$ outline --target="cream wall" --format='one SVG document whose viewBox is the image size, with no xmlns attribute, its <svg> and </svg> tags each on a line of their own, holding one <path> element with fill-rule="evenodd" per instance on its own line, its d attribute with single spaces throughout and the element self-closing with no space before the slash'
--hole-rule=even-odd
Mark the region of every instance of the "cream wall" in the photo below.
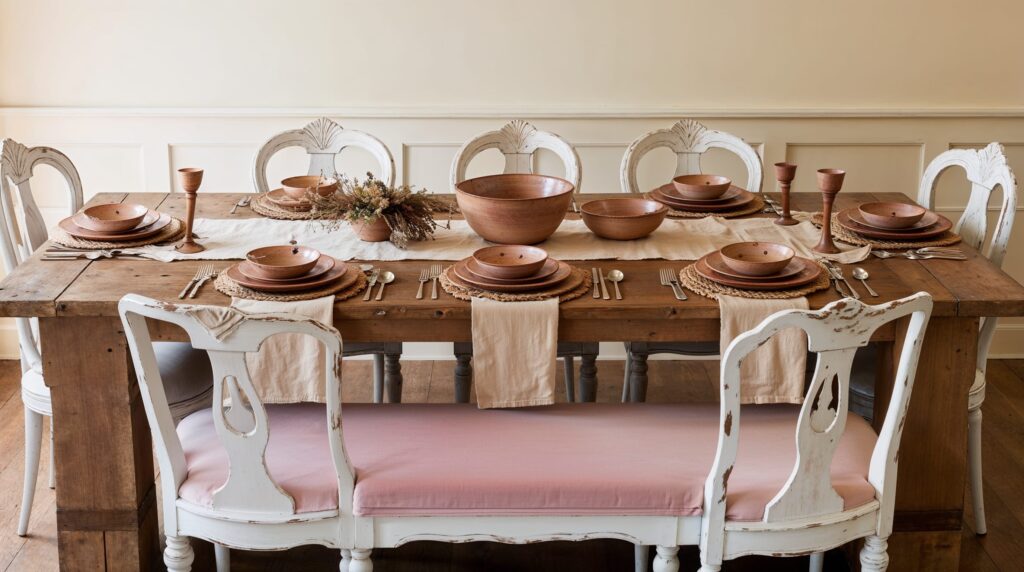
<svg viewBox="0 0 1024 572">
<path fill-rule="evenodd" d="M 249 190 L 252 155 L 265 138 L 324 114 L 380 137 L 394 153 L 400 180 L 444 192 L 451 158 L 463 140 L 516 116 L 563 135 L 577 146 L 584 168 L 583 192 L 616 192 L 621 156 L 633 138 L 688 116 L 743 137 L 757 147 L 766 164 L 787 159 L 801 164 L 796 191 L 813 191 L 812 170 L 826 164 L 849 169 L 847 191 L 899 191 L 914 196 L 925 164 L 944 149 L 1002 141 L 1018 174 L 1024 169 L 1024 39 L 1010 27 L 1024 16 L 1024 3 L 991 1 L 970 3 L 907 1 L 666 2 L 522 1 L 513 6 L 484 1 L 262 2 L 69 2 L 0 0 L 0 136 L 64 149 L 80 169 L 87 196 L 104 191 L 172 191 L 173 169 L 190 163 L 206 167 L 205 191 Z M 1024 356 L 1024 321 L 1002 321 L 993 353 Z M 938 210 L 957 217 L 967 191 L 953 172 L 943 178 Z M 43 171 L 36 189 L 48 219 L 60 217 L 61 194 L 55 179 Z M 640 181 L 645 187 L 661 181 L 672 171 L 670 155 L 656 153 L 641 165 Z M 1016 229 L 1006 270 L 1024 281 L 1024 230 Z M 301 153 L 287 153 L 270 163 L 271 178 L 303 169 Z M 705 160 L 705 170 L 740 176 L 739 162 L 716 154 Z M 0 325 L 0 356 L 17 355 L 10 325 Z M 501 166 L 494 156 L 475 162 L 470 171 L 480 174 Z M 368 162 L 356 153 L 339 166 L 359 173 Z M 419 355 L 450 355 L 441 347 L 420 347 Z M 553 172 L 551 157 L 540 157 L 540 169 Z M 603 354 L 612 357 L 621 346 L 609 345 Z"/>
</svg>

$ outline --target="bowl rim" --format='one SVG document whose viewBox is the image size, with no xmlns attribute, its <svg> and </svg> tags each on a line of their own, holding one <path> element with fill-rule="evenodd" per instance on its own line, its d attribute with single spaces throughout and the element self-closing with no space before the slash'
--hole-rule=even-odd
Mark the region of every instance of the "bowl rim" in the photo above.
<svg viewBox="0 0 1024 572">
<path fill-rule="evenodd" d="M 928 209 L 919 205 L 908 203 L 902 203 L 894 201 L 870 201 L 872 202 L 863 203 L 857 206 L 858 211 L 874 216 L 889 218 L 907 218 L 919 216 L 918 214 L 892 215 L 881 214 L 864 210 L 864 207 L 870 207 L 874 205 L 897 205 L 902 208 L 907 207 L 912 208 L 920 212 L 920 216 L 923 217 L 928 211 Z"/>
<path fill-rule="evenodd" d="M 311 188 L 318 188 L 338 184 L 339 182 L 335 177 L 324 177 L 317 175 L 295 175 L 282 179 L 280 182 L 281 187 L 304 188 L 308 189 Z M 324 180 L 324 184 L 318 184 L 314 186 L 308 186 L 292 185 L 286 184 L 286 182 L 301 177 L 316 177 L 319 181 L 320 177 Z"/>
<path fill-rule="evenodd" d="M 123 222 L 128 220 L 145 218 L 151 209 L 139 203 L 105 203 L 103 204 L 89 206 L 82 209 L 81 213 L 88 218 L 100 222 Z M 90 211 L 95 211 L 98 209 L 111 209 L 112 207 L 129 208 L 142 210 L 142 215 L 134 215 L 123 218 L 102 218 L 90 213 Z"/>
<path fill-rule="evenodd" d="M 742 241 L 723 246 L 719 250 L 720 255 L 724 258 L 730 260 L 734 260 L 738 262 L 761 264 L 778 264 L 781 260 L 771 261 L 752 261 L 739 259 L 728 255 L 726 249 L 742 245 L 763 244 L 769 244 L 787 249 L 791 253 L 788 257 L 788 261 L 796 257 L 796 250 L 792 247 L 782 243 L 767 241 Z"/>
<path fill-rule="evenodd" d="M 575 193 L 575 185 L 571 182 L 561 177 L 531 173 L 502 173 L 469 178 L 455 184 L 455 190 L 457 194 L 462 193 L 473 197 L 477 197 L 489 200 L 502 201 L 522 201 L 531 200 L 548 199 L 562 196 L 569 193 Z M 460 187 L 467 182 L 509 176 L 509 175 L 532 177 L 557 180 L 563 182 L 568 187 L 566 190 L 550 195 L 539 197 L 508 198 L 502 197 L 489 197 L 471 193 Z"/>
<path fill-rule="evenodd" d="M 542 264 L 550 257 L 548 253 L 545 249 L 532 245 L 504 244 L 498 244 L 480 248 L 473 252 L 471 258 L 481 265 L 491 267 L 507 268 L 517 266 L 525 266 L 537 264 L 538 262 Z M 484 251 L 509 247 L 521 248 L 536 251 L 544 254 L 543 259 L 539 261 L 535 260 L 517 265 L 494 264 L 481 259 L 476 255 Z"/>
<path fill-rule="evenodd" d="M 318 250 L 304 245 L 270 245 L 249 250 L 245 256 L 245 261 L 256 266 L 277 269 L 293 268 L 310 263 L 309 259 L 300 263 L 287 265 L 271 264 L 254 260 L 249 257 L 256 251 L 273 248 L 289 248 L 301 250 L 310 251 L 318 255 L 311 261 L 315 264 L 324 254 Z"/>
<path fill-rule="evenodd" d="M 722 175 L 711 174 L 705 173 L 689 173 L 691 174 L 678 175 L 672 178 L 672 182 L 686 185 L 703 187 L 712 186 L 718 186 L 726 184 L 726 181 L 731 186 L 733 182 L 732 178 Z M 691 183 L 680 181 L 679 180 L 688 177 L 711 177 L 720 179 L 720 182 L 704 185 L 697 183 Z"/>
<path fill-rule="evenodd" d="M 597 217 L 615 219 L 623 219 L 642 218 L 660 215 L 668 212 L 669 208 L 668 206 L 652 199 L 648 199 L 640 197 L 620 197 L 616 198 L 595 199 L 579 205 L 581 214 Z M 657 210 L 646 213 L 630 215 L 621 215 L 587 212 L 587 206 L 592 204 L 612 202 L 614 201 L 628 201 L 652 203 L 659 207 Z"/>
</svg>

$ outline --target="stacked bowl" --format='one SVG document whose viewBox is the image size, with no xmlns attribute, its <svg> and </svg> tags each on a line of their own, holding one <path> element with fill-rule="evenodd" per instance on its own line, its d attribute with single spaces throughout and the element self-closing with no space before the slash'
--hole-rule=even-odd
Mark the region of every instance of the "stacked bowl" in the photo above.
<svg viewBox="0 0 1024 572">
<path fill-rule="evenodd" d="M 494 292 L 513 293 L 527 293 L 554 288 L 560 285 L 572 275 L 572 267 L 566 263 L 550 258 L 545 250 L 533 246 L 523 245 L 498 245 L 477 250 L 473 255 L 455 263 L 448 275 L 449 279 L 458 286 Z"/>
<path fill-rule="evenodd" d="M 312 203 L 308 198 L 313 194 L 325 197 L 335 193 L 339 188 L 339 183 L 336 179 L 313 175 L 304 175 L 286 178 L 281 181 L 281 187 L 267 193 L 266 197 L 268 201 L 283 209 L 298 212 L 305 212 L 312 209 Z"/>
<path fill-rule="evenodd" d="M 128 203 L 98 205 L 87 208 L 59 222 L 58 226 L 73 237 L 85 240 L 108 242 L 124 242 L 145 240 L 159 234 L 171 223 L 172 216 L 154 211 L 143 205 Z"/>
<path fill-rule="evenodd" d="M 701 276 L 713 282 L 730 287 L 749 290 L 779 290 L 797 288 L 815 281 L 823 270 L 814 260 L 795 256 L 794 250 L 786 245 L 763 242 L 742 242 L 728 245 L 703 257 L 694 263 L 694 269 Z"/>
<path fill-rule="evenodd" d="M 914 204 L 891 202 L 872 202 L 838 212 L 836 216 L 837 223 L 848 231 L 865 238 L 901 241 L 914 241 L 934 238 L 952 229 L 952 222 L 945 217 Z"/>
<path fill-rule="evenodd" d="M 302 246 L 282 245 L 257 248 L 247 253 L 245 260 L 226 269 L 227 277 L 244 287 L 259 291 L 278 293 L 298 292 L 335 286 L 340 290 L 356 282 L 357 273 L 348 270 L 347 265 L 312 248 Z"/>
</svg>

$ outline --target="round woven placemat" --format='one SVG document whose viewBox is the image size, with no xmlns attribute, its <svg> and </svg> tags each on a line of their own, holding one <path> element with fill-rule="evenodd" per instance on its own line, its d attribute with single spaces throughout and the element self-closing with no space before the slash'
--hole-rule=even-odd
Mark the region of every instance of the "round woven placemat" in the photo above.
<svg viewBox="0 0 1024 572">
<path fill-rule="evenodd" d="M 682 211 L 670 208 L 667 216 L 671 218 L 694 219 L 704 218 L 710 216 L 715 216 L 723 218 L 734 218 L 751 214 L 759 213 L 765 208 L 765 203 L 761 197 L 755 196 L 754 200 L 749 204 L 742 208 L 734 211 L 718 212 Z M 650 196 L 646 196 L 646 198 L 653 200 Z"/>
<path fill-rule="evenodd" d="M 824 268 L 816 281 L 801 287 L 793 289 L 768 291 L 745 290 L 722 285 L 707 279 L 697 273 L 693 264 L 682 269 L 679 274 L 682 285 L 694 292 L 705 297 L 717 300 L 719 295 L 723 295 L 755 299 L 788 299 L 801 297 L 813 292 L 826 289 L 830 286 L 830 280 L 828 272 Z"/>
<path fill-rule="evenodd" d="M 443 289 L 457 299 L 468 301 L 475 297 L 507 302 L 516 301 L 541 301 L 554 297 L 558 297 L 560 302 L 565 302 L 579 297 L 587 293 L 592 285 L 591 274 L 582 269 L 573 266 L 570 276 L 558 285 L 545 290 L 523 293 L 502 293 L 473 288 L 468 288 L 454 283 L 447 277 L 453 266 L 449 266 L 441 273 L 440 282 Z"/>
<path fill-rule="evenodd" d="M 364 291 L 367 285 L 367 279 L 361 270 L 357 267 L 348 264 L 348 273 L 353 273 L 356 277 L 354 282 L 343 279 L 331 285 L 313 290 L 285 293 L 274 293 L 259 291 L 242 286 L 227 276 L 225 272 L 219 273 L 214 283 L 216 289 L 226 295 L 245 299 L 267 301 L 295 301 L 315 299 L 330 295 L 334 295 L 337 301 L 348 299 Z"/>
<path fill-rule="evenodd" d="M 318 218 L 312 211 L 305 211 L 301 212 L 284 209 L 274 204 L 267 199 L 265 194 L 258 194 L 252 200 L 249 207 L 255 212 L 268 218 L 280 220 L 314 220 Z"/>
<path fill-rule="evenodd" d="M 172 216 L 170 223 L 156 235 L 143 239 L 131 241 L 97 241 L 75 238 L 59 227 L 53 230 L 49 239 L 56 243 L 70 248 L 91 249 L 115 249 L 146 246 L 166 242 L 174 241 L 184 236 L 184 222 Z"/>
<path fill-rule="evenodd" d="M 934 238 L 917 241 L 894 241 L 864 237 L 853 232 L 838 223 L 837 218 L 833 214 L 832 219 L 832 234 L 834 238 L 843 242 L 860 246 L 869 245 L 874 248 L 889 249 L 905 249 L 935 246 L 949 246 L 961 242 L 961 238 L 958 234 L 948 231 Z M 822 224 L 822 213 L 818 212 L 812 216 L 812 223 L 820 228 Z"/>
</svg>

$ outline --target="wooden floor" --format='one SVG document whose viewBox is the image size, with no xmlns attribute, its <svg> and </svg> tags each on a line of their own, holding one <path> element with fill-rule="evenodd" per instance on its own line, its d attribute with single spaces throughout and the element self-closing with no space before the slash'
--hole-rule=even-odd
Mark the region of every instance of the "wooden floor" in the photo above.
<svg viewBox="0 0 1024 572">
<path fill-rule="evenodd" d="M 987 537 L 976 537 L 969 512 L 963 536 L 961 570 L 982 572 L 1020 570 L 1024 567 L 1024 410 L 1024 360 L 994 360 L 989 363 L 987 399 L 984 409 L 985 491 L 989 525 Z M 20 507 L 23 472 L 23 418 L 17 361 L 0 361 L 0 571 L 57 571 L 55 500 L 53 491 L 47 488 L 49 440 L 45 439 L 28 538 L 19 538 L 15 532 Z M 374 567 L 378 572 L 417 571 L 561 571 L 565 570 L 616 571 L 632 570 L 632 545 L 618 541 L 591 541 L 578 543 L 564 542 L 516 546 L 482 543 L 455 545 L 427 542 L 413 543 L 393 550 L 374 550 Z M 717 397 L 717 362 L 651 361 L 648 402 L 716 401 Z M 280 553 L 232 553 L 234 571 L 337 570 L 338 553 L 318 547 L 306 547 Z M 452 362 L 403 361 L 406 402 L 451 402 L 453 395 Z M 370 401 L 370 362 L 347 361 L 344 372 L 345 401 Z M 726 564 L 724 571 L 761 571 L 806 570 L 807 558 L 746 558 Z M 598 401 L 611 402 L 619 401 L 623 368 L 622 362 L 600 361 Z M 197 570 L 212 570 L 212 549 L 197 545 Z M 699 566 L 696 549 L 682 550 L 683 570 L 696 570 Z M 826 570 L 848 570 L 840 552 L 829 553 Z"/>
</svg>

